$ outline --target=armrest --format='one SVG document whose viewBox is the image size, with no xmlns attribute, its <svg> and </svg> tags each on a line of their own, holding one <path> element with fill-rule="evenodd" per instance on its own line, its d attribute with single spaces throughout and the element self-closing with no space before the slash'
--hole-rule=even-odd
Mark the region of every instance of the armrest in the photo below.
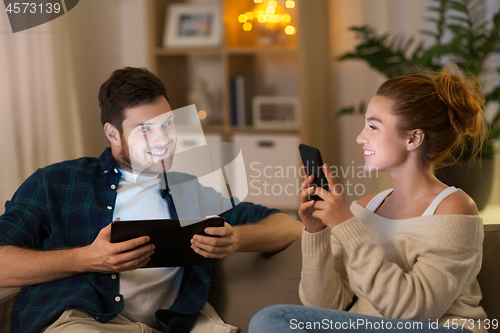
<svg viewBox="0 0 500 333">
<path fill-rule="evenodd" d="M 216 262 L 208 300 L 224 321 L 239 328 L 242 333 L 247 332 L 249 323 L 254 314 L 263 308 L 276 304 L 301 304 L 298 294 L 301 272 L 301 239 L 298 239 L 283 251 L 273 254 L 245 252 L 236 252 L 223 259 Z"/>
<path fill-rule="evenodd" d="M 487 315 L 490 320 L 496 319 L 500 319 L 500 304 L 498 300 L 500 296 L 500 288 L 499 284 L 500 278 L 500 261 L 498 258 L 500 251 L 500 224 L 484 224 L 484 233 L 482 268 L 477 278 L 481 288 L 483 298 L 480 304 L 484 309 Z"/>
<path fill-rule="evenodd" d="M 17 298 L 20 288 L 0 288 L 0 332 L 10 333 L 11 331 L 12 319 L 12 315 Z"/>
</svg>

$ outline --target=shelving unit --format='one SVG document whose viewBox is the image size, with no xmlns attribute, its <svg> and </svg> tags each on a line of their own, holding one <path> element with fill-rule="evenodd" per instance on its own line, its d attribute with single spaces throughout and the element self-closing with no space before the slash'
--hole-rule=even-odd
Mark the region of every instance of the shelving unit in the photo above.
<svg viewBox="0 0 500 333">
<path fill-rule="evenodd" d="M 149 41 L 149 69 L 161 78 L 165 84 L 171 105 L 173 109 L 188 105 L 188 95 L 194 81 L 201 76 L 209 81 L 210 91 L 214 97 L 212 121 L 202 126 L 205 133 L 219 134 L 222 141 L 237 141 L 237 136 L 253 136 L 257 140 L 261 136 L 295 137 L 297 143 L 302 142 L 321 148 L 325 161 L 331 162 L 333 154 L 330 150 L 333 143 L 333 117 L 330 108 L 330 53 L 329 44 L 328 1 L 320 0 L 295 0 L 296 4 L 295 12 L 297 33 L 279 45 L 258 45 L 256 32 L 244 32 L 237 20 L 239 14 L 251 10 L 254 4 L 253 0 L 220 0 L 223 7 L 224 44 L 219 47 L 167 49 L 162 46 L 164 29 L 168 4 L 189 1 L 159 0 L 147 0 L 147 18 Z M 298 129 L 280 128 L 270 128 L 262 129 L 251 126 L 232 126 L 231 118 L 230 81 L 238 75 L 242 75 L 249 80 L 256 95 L 281 95 L 298 96 L 300 101 L 301 123 Z M 288 147 L 285 156 L 292 156 L 297 168 L 300 163 L 297 147 Z M 294 210 L 295 202 L 277 208 Z M 260 199 L 250 198 L 258 203 Z"/>
</svg>

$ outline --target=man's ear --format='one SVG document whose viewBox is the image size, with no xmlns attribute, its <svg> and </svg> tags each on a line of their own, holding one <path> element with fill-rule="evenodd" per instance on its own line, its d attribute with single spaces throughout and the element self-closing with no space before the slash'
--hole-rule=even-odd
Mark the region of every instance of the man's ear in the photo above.
<svg viewBox="0 0 500 333">
<path fill-rule="evenodd" d="M 115 126 L 109 123 L 105 123 L 104 127 L 104 131 L 107 138 L 112 146 L 120 147 L 121 145 L 121 138 L 120 133 Z"/>
<path fill-rule="evenodd" d="M 412 151 L 416 149 L 421 145 L 423 141 L 425 136 L 424 132 L 420 129 L 417 129 L 410 132 L 408 137 L 407 144 L 407 149 L 408 151 Z"/>
</svg>

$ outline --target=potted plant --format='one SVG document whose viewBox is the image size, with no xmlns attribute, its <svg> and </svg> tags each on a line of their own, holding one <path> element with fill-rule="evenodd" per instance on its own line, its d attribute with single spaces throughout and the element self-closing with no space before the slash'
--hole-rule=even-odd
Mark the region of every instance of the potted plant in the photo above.
<svg viewBox="0 0 500 333">
<path fill-rule="evenodd" d="M 356 32 L 356 38 L 359 42 L 354 51 L 342 55 L 339 60 L 357 59 L 365 61 L 371 67 L 389 78 L 427 71 L 440 71 L 448 63 L 455 63 L 464 72 L 478 77 L 494 71 L 500 73 L 500 67 L 489 68 L 486 61 L 494 54 L 500 54 L 500 10 L 494 14 L 492 20 L 486 18 L 483 0 L 434 0 L 428 11 L 436 13 L 438 17 L 427 17 L 426 20 L 432 22 L 434 29 L 421 31 L 421 34 L 431 36 L 434 42 L 428 46 L 414 37 L 407 38 L 400 34 L 393 35 L 377 33 L 375 29 L 367 25 L 351 27 L 350 30 Z M 494 141 L 500 137 L 500 84 L 484 94 L 487 105 L 497 103 L 493 117 L 487 121 L 487 138 L 479 155 L 480 163 L 474 160 L 472 145 L 466 136 L 462 145 L 450 154 L 451 161 L 458 160 L 457 164 L 437 170 L 436 175 L 446 183 L 462 188 L 473 197 L 480 210 L 486 205 L 492 185 L 493 169 Z M 355 107 L 344 107 L 338 114 L 355 113 Z M 361 102 L 357 109 L 362 113 L 365 109 L 365 103 Z"/>
</svg>

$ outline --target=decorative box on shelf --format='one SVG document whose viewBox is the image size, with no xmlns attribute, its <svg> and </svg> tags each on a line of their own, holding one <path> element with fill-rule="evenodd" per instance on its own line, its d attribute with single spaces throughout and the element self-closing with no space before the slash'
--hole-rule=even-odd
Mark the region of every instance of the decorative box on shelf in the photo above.
<svg viewBox="0 0 500 333">
<path fill-rule="evenodd" d="M 252 202 L 274 208 L 286 210 L 297 210 L 299 205 L 299 193 L 300 185 L 302 181 L 300 173 L 300 160 L 298 152 L 298 146 L 300 143 L 300 137 L 296 134 L 262 134 L 238 133 L 233 136 L 233 142 L 240 147 L 243 155 L 248 183 L 248 195 L 245 201 Z"/>
</svg>

